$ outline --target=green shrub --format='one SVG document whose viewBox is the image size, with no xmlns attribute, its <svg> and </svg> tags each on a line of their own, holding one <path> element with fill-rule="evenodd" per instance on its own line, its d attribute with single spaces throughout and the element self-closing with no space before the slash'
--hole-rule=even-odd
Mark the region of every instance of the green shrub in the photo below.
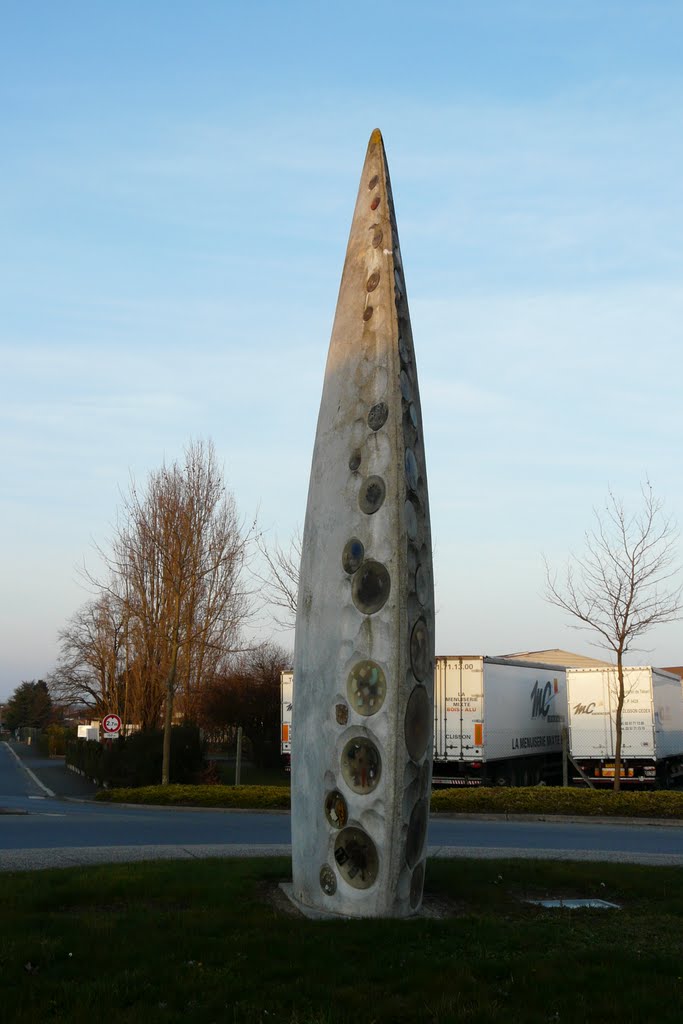
<svg viewBox="0 0 683 1024">
<path fill-rule="evenodd" d="M 290 791 L 283 787 L 267 786 L 173 785 L 165 786 L 158 785 L 135 788 L 121 788 L 101 790 L 96 794 L 96 799 L 103 801 L 160 805 L 174 805 L 257 809 L 288 809 L 290 805 Z"/>
<path fill-rule="evenodd" d="M 583 788 L 536 787 L 504 788 L 477 787 L 435 790 L 432 795 L 431 807 L 433 811 L 457 813 L 486 813 L 601 816 L 612 816 L 666 818 L 683 818 L 683 792 L 659 791 L 639 791 L 615 793 L 611 790 L 591 790 Z"/>
</svg>

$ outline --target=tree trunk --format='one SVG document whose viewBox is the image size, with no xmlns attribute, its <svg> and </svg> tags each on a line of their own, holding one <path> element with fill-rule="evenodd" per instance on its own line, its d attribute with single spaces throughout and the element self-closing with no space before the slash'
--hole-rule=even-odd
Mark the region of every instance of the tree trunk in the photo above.
<svg viewBox="0 0 683 1024">
<path fill-rule="evenodd" d="M 164 722 L 162 766 L 162 772 L 161 785 L 169 785 L 170 778 L 171 735 L 172 731 L 173 709 L 178 653 L 177 643 L 174 647 L 172 662 L 167 676 L 166 687 L 166 698 Z"/>
<path fill-rule="evenodd" d="M 613 788 L 615 792 L 620 791 L 621 785 L 621 762 L 622 740 L 622 726 L 623 708 L 625 697 L 625 691 L 622 658 L 622 650 L 617 651 L 617 668 L 618 686 L 617 703 L 615 721 L 615 747 L 614 770 L 614 779 Z"/>
</svg>

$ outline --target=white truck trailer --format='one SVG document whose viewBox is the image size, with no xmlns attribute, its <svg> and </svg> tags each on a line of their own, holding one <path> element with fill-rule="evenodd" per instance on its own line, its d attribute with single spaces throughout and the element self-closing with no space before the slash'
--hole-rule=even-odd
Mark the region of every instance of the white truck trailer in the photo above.
<svg viewBox="0 0 683 1024">
<path fill-rule="evenodd" d="M 625 667 L 624 672 L 625 697 L 622 715 L 621 784 L 636 787 L 646 784 L 668 787 L 679 784 L 683 778 L 683 683 L 680 677 L 666 671 L 649 667 Z M 568 668 L 567 681 L 569 724 L 569 743 L 572 759 L 594 784 L 613 785 L 615 770 L 615 728 L 618 682 L 616 667 Z"/>
<path fill-rule="evenodd" d="M 558 666 L 483 657 L 452 657 L 438 656 L 435 660 L 434 719 L 434 785 L 476 786 L 485 783 L 503 785 L 525 785 L 562 781 L 562 731 L 567 724 L 565 669 Z M 289 766 L 291 750 L 292 672 L 283 672 L 281 678 L 282 717 L 281 750 L 285 767 Z"/>
<path fill-rule="evenodd" d="M 434 701 L 435 720 L 433 782 L 438 785 L 476 786 L 483 783 L 501 785 L 529 785 L 562 781 L 562 731 L 567 726 L 566 670 L 561 666 L 477 656 L 436 657 Z"/>
</svg>

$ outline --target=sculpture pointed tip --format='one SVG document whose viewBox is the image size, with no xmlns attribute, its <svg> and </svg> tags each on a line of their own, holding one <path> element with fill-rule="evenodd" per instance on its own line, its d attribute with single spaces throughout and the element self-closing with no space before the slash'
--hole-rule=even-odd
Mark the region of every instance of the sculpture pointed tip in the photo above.
<svg viewBox="0 0 683 1024">
<path fill-rule="evenodd" d="M 375 144 L 382 144 L 383 140 L 382 135 L 380 130 L 376 128 L 372 133 L 369 142 L 370 145 Z"/>
</svg>

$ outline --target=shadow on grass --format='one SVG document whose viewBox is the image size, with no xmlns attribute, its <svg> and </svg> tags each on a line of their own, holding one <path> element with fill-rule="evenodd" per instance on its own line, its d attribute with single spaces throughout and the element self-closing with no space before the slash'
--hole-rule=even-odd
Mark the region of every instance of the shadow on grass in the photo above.
<svg viewBox="0 0 683 1024">
<path fill-rule="evenodd" d="M 679 1022 L 682 991 L 681 933 L 683 912 L 683 875 L 678 868 L 534 861 L 433 861 L 428 864 L 426 897 L 451 916 L 407 920 L 311 921 L 284 911 L 275 895 L 278 882 L 290 876 L 288 859 L 162 862 L 0 875 L 0 1008 L 10 1022 L 91 1021 L 105 1014 L 118 1022 L 201 1022 L 325 1024 L 419 1021 L 524 1022 Z M 549 911 L 522 902 L 526 896 L 598 897 L 621 904 L 622 910 Z"/>
</svg>

